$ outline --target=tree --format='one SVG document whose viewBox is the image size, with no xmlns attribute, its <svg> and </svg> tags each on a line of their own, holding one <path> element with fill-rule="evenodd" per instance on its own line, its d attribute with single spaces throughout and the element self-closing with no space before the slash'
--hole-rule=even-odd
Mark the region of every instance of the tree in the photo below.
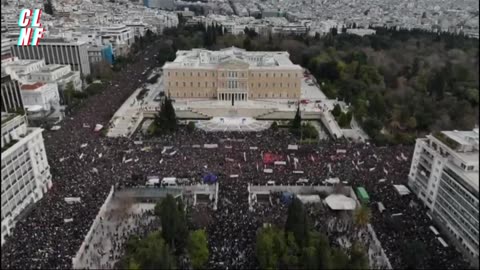
<svg viewBox="0 0 480 270">
<path fill-rule="evenodd" d="M 279 231 L 275 227 L 269 226 L 264 228 L 263 228 L 258 232 L 256 242 L 256 248 L 255 250 L 257 259 L 262 270 L 263 269 L 277 269 L 278 267 L 280 256 L 283 250 L 277 249 L 276 244 L 280 244 L 280 247 L 285 246 L 282 242 L 283 240 L 281 236 Z"/>
<path fill-rule="evenodd" d="M 62 98 L 62 103 L 64 104 L 71 105 L 73 96 L 75 91 L 74 86 L 72 81 L 68 82 L 65 88 L 62 92 L 63 92 L 61 96 Z"/>
<path fill-rule="evenodd" d="M 47 0 L 44 4 L 44 9 L 45 13 L 46 13 L 52 16 L 54 15 L 54 8 L 52 3 L 51 0 Z"/>
<path fill-rule="evenodd" d="M 174 246 L 174 242 L 176 234 L 178 218 L 178 210 L 175 199 L 170 194 L 160 202 L 160 207 L 158 208 L 160 215 L 161 224 L 162 228 L 162 235 L 166 242 L 172 247 Z"/>
<path fill-rule="evenodd" d="M 281 268 L 293 269 L 297 267 L 299 263 L 299 259 L 298 256 L 299 252 L 299 248 L 297 244 L 293 233 L 289 232 L 286 232 L 286 248 L 281 260 L 281 263 L 284 267 Z"/>
<path fill-rule="evenodd" d="M 316 239 L 315 246 L 319 269 L 331 269 L 332 267 L 332 262 L 331 249 L 329 243 L 328 237 L 324 234 L 319 234 Z"/>
<path fill-rule="evenodd" d="M 175 259 L 165 242 L 162 238 L 160 232 L 157 231 L 150 234 L 146 238 L 139 240 L 137 239 L 127 242 L 126 259 L 124 261 L 129 269 L 175 269 Z"/>
<path fill-rule="evenodd" d="M 253 48 L 252 43 L 250 37 L 249 38 L 248 36 L 244 38 L 243 43 L 243 48 L 248 51 L 251 51 Z"/>
<path fill-rule="evenodd" d="M 370 221 L 371 215 L 370 209 L 365 205 L 362 204 L 361 206 L 356 208 L 354 214 L 354 221 L 356 225 L 356 230 L 355 237 L 358 237 L 358 232 L 366 227 Z"/>
<path fill-rule="evenodd" d="M 177 201 L 177 210 L 176 219 L 177 219 L 175 223 L 176 224 L 174 242 L 175 240 L 176 253 L 177 255 L 182 254 L 187 245 L 188 238 L 189 234 L 187 225 L 186 216 L 184 209 L 184 205 L 182 200 Z"/>
<path fill-rule="evenodd" d="M 311 246 L 303 248 L 301 258 L 301 264 L 303 269 L 318 269 L 318 259 L 316 256 L 316 251 L 315 247 Z"/>
<path fill-rule="evenodd" d="M 348 255 L 342 250 L 338 248 L 333 248 L 331 252 L 331 268 L 328 269 L 347 269 L 349 261 Z"/>
<path fill-rule="evenodd" d="M 172 101 L 167 97 L 166 96 L 162 103 L 161 108 L 161 109 L 155 117 L 154 122 L 155 122 L 157 134 L 161 134 L 165 133 L 172 132 L 177 129 L 177 121 L 174 107 L 173 106 Z"/>
<path fill-rule="evenodd" d="M 187 130 L 190 134 L 191 133 L 195 130 L 195 123 L 192 121 L 190 121 L 187 125 Z"/>
<path fill-rule="evenodd" d="M 209 255 L 207 236 L 205 230 L 195 230 L 197 231 L 190 232 L 188 244 L 188 250 L 192 265 L 194 269 L 202 269 L 208 259 Z"/>
<path fill-rule="evenodd" d="M 289 232 L 293 233 L 296 242 L 300 248 L 306 247 L 309 242 L 309 231 L 307 215 L 304 210 L 302 202 L 297 198 L 295 198 L 289 206 L 287 213 L 288 213 L 286 222 L 285 227 L 285 233 L 289 233 Z"/>
<path fill-rule="evenodd" d="M 410 130 L 414 130 L 416 128 L 417 124 L 416 118 L 413 116 L 409 118 L 407 122 L 407 126 Z"/>
<path fill-rule="evenodd" d="M 354 242 L 351 247 L 350 250 L 350 259 L 348 265 L 348 269 L 369 269 L 369 262 L 368 257 L 365 251 L 365 247 L 359 243 L 358 242 Z"/>
<path fill-rule="evenodd" d="M 300 106 L 298 105 L 296 113 L 292 122 L 291 123 L 291 131 L 295 133 L 296 133 L 300 130 L 301 126 L 301 124 L 302 118 L 301 120 Z"/>
<path fill-rule="evenodd" d="M 278 123 L 275 121 L 271 124 L 270 129 L 272 129 L 273 131 L 277 131 L 278 129 Z"/>
<path fill-rule="evenodd" d="M 341 116 L 340 115 L 342 112 L 340 105 L 337 103 L 336 103 L 332 111 L 332 115 L 335 117 Z"/>
</svg>

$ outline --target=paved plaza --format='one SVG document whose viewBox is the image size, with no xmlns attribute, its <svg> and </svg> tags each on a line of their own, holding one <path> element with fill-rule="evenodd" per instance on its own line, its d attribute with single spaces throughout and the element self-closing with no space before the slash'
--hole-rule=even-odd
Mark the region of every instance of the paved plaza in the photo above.
<svg viewBox="0 0 480 270">
<path fill-rule="evenodd" d="M 200 121 L 196 123 L 196 127 L 206 131 L 223 131 L 221 132 L 230 131 L 261 131 L 269 128 L 272 122 L 268 121 L 258 121 L 252 118 L 246 118 L 238 117 L 234 118 L 228 117 L 214 117 L 213 119 L 206 121 Z"/>
<path fill-rule="evenodd" d="M 101 216 L 100 224 L 94 230 L 91 241 L 87 244 L 85 253 L 73 267 L 75 269 L 112 269 L 115 264 L 122 255 L 124 248 L 124 243 L 130 235 L 139 234 L 143 231 L 148 231 L 147 226 L 156 220 L 154 216 L 146 214 L 150 211 L 154 209 L 155 204 L 151 203 L 137 203 L 128 205 L 126 210 L 126 204 L 118 200 L 113 199 L 107 206 L 105 214 Z"/>
</svg>

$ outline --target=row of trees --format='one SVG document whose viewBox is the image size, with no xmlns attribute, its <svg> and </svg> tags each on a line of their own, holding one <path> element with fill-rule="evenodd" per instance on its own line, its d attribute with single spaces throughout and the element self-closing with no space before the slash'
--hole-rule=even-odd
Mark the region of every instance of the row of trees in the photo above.
<svg viewBox="0 0 480 270">
<path fill-rule="evenodd" d="M 282 268 L 295 269 L 368 269 L 369 265 L 368 258 L 364 247 L 358 242 L 354 242 L 350 249 L 346 252 L 339 248 L 332 248 L 328 238 L 325 234 L 314 231 L 311 227 L 308 220 L 308 216 L 299 199 L 295 198 L 290 205 L 288 209 L 288 215 L 284 230 L 282 230 L 274 226 L 268 225 L 258 231 L 256 243 L 256 256 L 260 266 L 263 269 L 278 269 Z M 363 214 L 358 214 L 363 218 Z"/>
<path fill-rule="evenodd" d="M 129 239 L 126 245 L 126 254 L 120 263 L 121 268 L 136 269 L 176 269 L 177 263 L 177 258 L 187 254 L 194 269 L 202 269 L 207 261 L 209 256 L 207 237 L 206 230 L 201 230 L 189 231 L 187 226 L 186 217 L 182 200 L 178 200 L 168 194 L 162 201 L 155 206 L 154 212 L 161 222 L 161 230 L 155 231 L 148 234 L 148 236 L 142 239 L 136 236 Z"/>
</svg>

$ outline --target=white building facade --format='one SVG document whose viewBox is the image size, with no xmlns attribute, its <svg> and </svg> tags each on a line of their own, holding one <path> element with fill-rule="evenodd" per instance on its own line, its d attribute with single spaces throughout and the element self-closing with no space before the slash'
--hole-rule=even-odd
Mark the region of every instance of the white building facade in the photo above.
<svg viewBox="0 0 480 270">
<path fill-rule="evenodd" d="M 32 84 L 23 84 L 21 87 L 21 93 L 25 108 L 32 107 L 36 107 L 41 106 L 43 111 L 49 111 L 56 107 L 58 107 L 60 103 L 60 98 L 59 96 L 57 84 L 53 83 L 48 83 L 39 82 Z"/>
<path fill-rule="evenodd" d="M 478 265 L 479 247 L 479 135 L 478 128 L 471 131 L 444 131 L 417 140 L 409 176 L 409 185 L 413 192 L 426 204 L 433 219 L 456 246 L 474 263 Z"/>
<path fill-rule="evenodd" d="M 47 191 L 51 188 L 52 184 L 50 169 L 46 155 L 43 140 L 42 129 L 38 128 L 28 128 L 25 116 L 7 114 L 7 115 L 2 114 L 1 143 L 2 148 L 1 159 L 1 200 L 2 204 L 1 213 L 1 244 L 3 245 L 5 241 L 5 237 L 10 234 L 12 229 L 16 223 L 16 219 L 21 212 L 30 205 L 40 200 Z"/>
</svg>

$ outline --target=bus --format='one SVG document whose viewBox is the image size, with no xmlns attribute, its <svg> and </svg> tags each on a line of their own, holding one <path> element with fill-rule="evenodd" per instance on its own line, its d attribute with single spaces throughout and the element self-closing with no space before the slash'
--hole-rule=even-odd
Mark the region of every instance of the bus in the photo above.
<svg viewBox="0 0 480 270">
<path fill-rule="evenodd" d="M 363 203 L 368 203 L 369 201 L 369 196 L 367 192 L 364 187 L 359 187 L 356 189 L 356 193 L 357 195 L 359 200 Z"/>
</svg>

